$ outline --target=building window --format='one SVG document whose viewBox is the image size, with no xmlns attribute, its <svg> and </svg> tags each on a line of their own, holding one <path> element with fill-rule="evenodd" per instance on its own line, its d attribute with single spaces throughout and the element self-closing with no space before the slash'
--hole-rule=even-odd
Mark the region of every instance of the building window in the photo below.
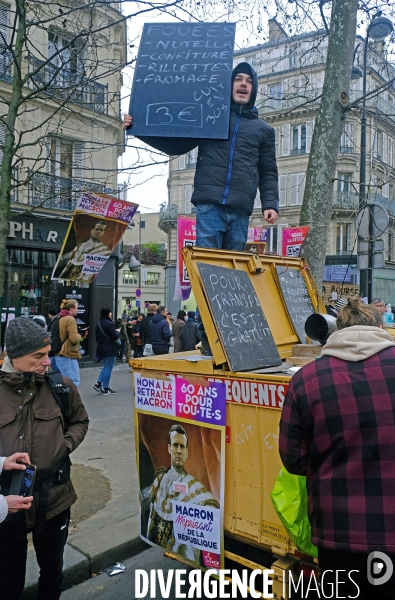
<svg viewBox="0 0 395 600">
<path fill-rule="evenodd" d="M 281 109 L 282 105 L 282 84 L 280 83 L 270 87 L 269 92 L 269 106 L 274 109 L 277 110 L 277 109 Z"/>
<path fill-rule="evenodd" d="M 340 142 L 339 152 L 344 153 L 350 153 L 354 152 L 353 135 L 353 123 L 345 123 Z"/>
<path fill-rule="evenodd" d="M 383 155 L 384 147 L 383 149 L 384 141 L 384 136 L 383 131 L 379 130 L 376 130 L 374 140 L 374 155 L 377 159 L 382 160 L 383 160 Z"/>
<path fill-rule="evenodd" d="M 389 185 L 389 199 L 393 201 L 395 201 L 395 186 L 393 185 Z"/>
<path fill-rule="evenodd" d="M 198 150 L 198 148 L 196 147 L 187 154 L 187 167 L 190 168 L 195 168 L 196 166 Z"/>
<path fill-rule="evenodd" d="M 292 154 L 294 155 L 306 153 L 306 123 L 301 125 L 295 126 L 292 129 Z"/>
<path fill-rule="evenodd" d="M 388 232 L 388 261 L 393 261 L 394 255 L 394 236 L 392 232 Z"/>
<path fill-rule="evenodd" d="M 288 196 L 289 200 L 289 205 L 292 206 L 297 205 L 301 205 L 303 201 L 304 192 L 305 184 L 305 173 L 299 173 L 295 174 L 290 174 L 289 181 L 289 192 Z"/>
<path fill-rule="evenodd" d="M 160 274 L 161 273 L 147 272 L 146 285 L 157 285 L 159 284 Z"/>
<path fill-rule="evenodd" d="M 349 173 L 343 173 L 339 172 L 338 174 L 337 187 L 337 192 L 340 193 L 348 194 L 351 190 L 350 183 L 351 178 L 351 174 Z"/>
<path fill-rule="evenodd" d="M 191 200 L 192 195 L 193 191 L 193 185 L 185 185 L 184 188 L 184 210 L 185 214 L 189 214 L 197 212 L 196 211 L 196 207 L 192 205 Z"/>
<path fill-rule="evenodd" d="M 122 273 L 122 283 L 125 284 L 129 284 L 138 285 L 139 279 L 138 274 L 135 273 L 127 270 L 123 270 Z"/>
<path fill-rule="evenodd" d="M 54 31 L 49 31 L 48 36 L 48 57 L 50 65 L 53 67 L 56 74 L 54 84 L 67 87 L 72 83 L 75 85 L 77 84 L 76 77 L 82 77 L 84 71 L 83 62 L 83 43 L 82 38 L 75 40 Z"/>
<path fill-rule="evenodd" d="M 351 232 L 351 224 L 346 224 L 338 223 L 336 227 L 336 250 L 338 254 L 350 254 Z"/>
</svg>

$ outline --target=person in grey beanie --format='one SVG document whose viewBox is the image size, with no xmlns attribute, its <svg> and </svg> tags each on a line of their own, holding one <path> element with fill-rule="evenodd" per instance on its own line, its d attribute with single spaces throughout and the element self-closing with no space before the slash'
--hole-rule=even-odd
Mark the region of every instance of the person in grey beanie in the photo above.
<svg viewBox="0 0 395 600">
<path fill-rule="evenodd" d="M 22 596 L 25 578 L 27 551 L 27 533 L 31 532 L 40 572 L 38 584 L 37 598 L 57 600 L 61 595 L 64 546 L 67 540 L 71 506 L 77 499 L 70 477 L 70 455 L 84 439 L 88 426 L 88 417 L 76 387 L 68 377 L 63 376 L 64 388 L 68 389 L 68 416 L 67 423 L 51 389 L 48 368 L 51 364 L 48 355 L 51 348 L 51 335 L 42 327 L 26 317 L 18 317 L 11 321 L 6 330 L 5 343 L 7 353 L 0 371 L 0 456 L 5 457 L 25 452 L 37 469 L 31 507 L 8 517 L 1 525 L 0 540 L 0 598 L 18 600 Z M 6 490 L 7 482 L 2 473 L 1 491 Z"/>
</svg>

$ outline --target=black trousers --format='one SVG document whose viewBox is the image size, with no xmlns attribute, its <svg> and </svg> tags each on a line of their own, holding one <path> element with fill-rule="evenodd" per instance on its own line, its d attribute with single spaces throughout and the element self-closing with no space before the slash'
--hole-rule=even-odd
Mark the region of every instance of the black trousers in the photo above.
<svg viewBox="0 0 395 600">
<path fill-rule="evenodd" d="M 168 354 L 169 352 L 169 346 L 164 346 L 156 345 L 152 344 L 152 348 L 155 355 Z"/>
<path fill-rule="evenodd" d="M 368 554 L 360 554 L 348 552 L 340 550 L 329 550 L 318 548 L 318 557 L 320 569 L 322 573 L 327 572 L 321 581 L 322 597 L 333 598 L 357 598 L 357 600 L 395 600 L 395 555 L 391 554 L 387 555 L 390 562 L 391 560 L 394 566 L 394 572 L 388 582 L 380 584 L 380 574 L 374 575 L 374 571 L 370 569 L 373 574 L 373 579 L 377 585 L 370 584 L 367 578 Z M 358 587 L 360 590 L 358 594 Z"/>
<path fill-rule="evenodd" d="M 39 534 L 33 529 L 33 542 L 40 571 L 36 600 L 58 600 L 60 596 L 63 577 L 63 554 L 68 535 L 68 527 L 70 519 L 70 509 L 67 509 L 44 523 L 42 530 Z M 23 530 L 15 523 L 3 522 L 0 526 L 0 600 L 19 600 L 23 593 L 25 578 L 27 551 L 27 533 L 31 530 Z"/>
</svg>

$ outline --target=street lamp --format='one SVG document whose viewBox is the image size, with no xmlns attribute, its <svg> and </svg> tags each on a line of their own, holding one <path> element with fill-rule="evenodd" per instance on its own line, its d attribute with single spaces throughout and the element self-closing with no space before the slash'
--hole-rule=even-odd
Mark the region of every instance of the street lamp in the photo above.
<svg viewBox="0 0 395 600">
<path fill-rule="evenodd" d="M 363 68 L 362 72 L 359 67 L 353 66 L 351 78 L 355 80 L 362 76 L 363 82 L 361 120 L 360 164 L 359 209 L 364 209 L 366 205 L 366 136 L 367 130 L 366 107 L 367 67 L 367 60 L 368 42 L 370 38 L 376 42 L 382 41 L 392 33 L 393 29 L 393 24 L 388 18 L 377 15 L 369 24 L 364 42 Z M 373 244 L 373 222 L 369 209 L 369 229 L 368 252 L 368 269 L 367 277 L 365 276 L 363 296 L 367 296 L 370 301 L 372 299 L 373 281 L 373 254 L 372 250 Z"/>
</svg>

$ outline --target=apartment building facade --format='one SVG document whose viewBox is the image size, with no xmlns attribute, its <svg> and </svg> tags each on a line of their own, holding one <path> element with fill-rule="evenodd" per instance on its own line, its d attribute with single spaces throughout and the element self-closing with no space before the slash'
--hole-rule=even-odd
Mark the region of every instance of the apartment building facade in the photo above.
<svg viewBox="0 0 395 600">
<path fill-rule="evenodd" d="M 234 65 L 246 61 L 257 71 L 259 86 L 256 104 L 260 116 L 276 129 L 276 152 L 279 174 L 280 217 L 275 226 L 269 226 L 267 249 L 281 254 L 282 229 L 298 225 L 310 148 L 323 85 L 327 46 L 327 38 L 324 30 L 288 37 L 274 19 L 269 24 L 269 42 L 235 52 Z M 347 113 L 339 150 L 326 252 L 327 256 L 324 280 L 324 300 L 330 300 L 331 291 L 354 294 L 358 292 L 359 272 L 357 265 L 357 248 L 354 221 L 359 202 L 360 132 L 360 109 L 357 105 Z M 395 300 L 395 263 L 394 240 L 395 196 L 395 88 L 393 83 L 376 96 L 367 98 L 367 181 L 368 199 L 384 206 L 389 211 L 390 225 L 384 236 L 385 268 L 375 270 L 374 293 L 385 297 L 387 301 Z M 171 215 L 193 213 L 194 209 L 190 201 L 193 189 L 193 180 L 197 154 L 196 149 L 187 155 L 171 158 L 169 170 L 169 206 L 163 207 L 161 225 L 169 231 L 170 259 L 176 260 L 175 231 L 171 219 Z M 385 60 L 385 47 L 381 43 L 368 46 L 367 90 L 371 92 L 394 76 L 395 68 Z M 362 95 L 362 79 L 352 81 L 350 97 L 351 104 Z M 250 226 L 263 225 L 260 202 L 257 196 Z M 355 44 L 355 62 L 362 66 L 363 56 L 363 40 L 357 36 Z"/>
<path fill-rule="evenodd" d="M 21 68 L 23 100 L 20 104 L 15 125 L 16 148 L 13 161 L 13 188 L 11 198 L 11 220 L 7 242 L 6 276 L 2 299 L 2 310 L 15 316 L 41 314 L 46 316 L 50 308 L 58 307 L 61 299 L 72 297 L 79 300 L 81 320 L 92 326 L 96 322 L 101 304 L 115 308 L 115 255 L 111 259 L 91 286 L 74 281 L 51 281 L 51 273 L 66 234 L 79 195 L 82 190 L 117 195 L 117 160 L 125 146 L 120 120 L 121 67 L 126 61 L 126 25 L 118 2 L 102 2 L 87 6 L 77 1 L 72 3 L 38 4 L 34 13 L 28 14 Z M 2 2 L 0 6 L 0 144 L 4 144 L 15 68 L 11 44 L 15 36 L 15 5 Z M 83 350 L 91 355 L 95 335 Z"/>
</svg>

